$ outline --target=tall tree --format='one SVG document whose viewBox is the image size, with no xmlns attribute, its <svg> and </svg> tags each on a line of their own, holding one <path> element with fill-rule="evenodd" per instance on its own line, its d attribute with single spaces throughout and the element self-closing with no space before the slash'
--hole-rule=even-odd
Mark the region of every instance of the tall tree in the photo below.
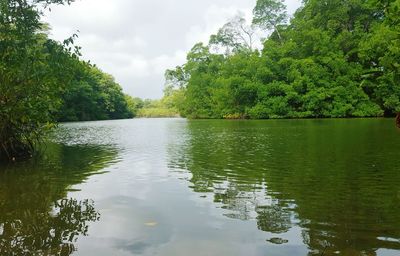
<svg viewBox="0 0 400 256">
<path fill-rule="evenodd" d="M 211 36 L 209 42 L 210 46 L 219 46 L 226 47 L 226 53 L 241 51 L 239 50 L 247 50 L 252 51 L 254 46 L 255 37 L 256 31 L 253 25 L 248 25 L 242 13 L 239 13 L 227 23 L 219 30 L 217 34 Z"/>
<path fill-rule="evenodd" d="M 286 6 L 283 0 L 257 0 L 256 6 L 253 10 L 253 24 L 257 25 L 267 30 L 272 30 L 276 31 L 280 41 L 282 41 L 282 37 L 280 32 L 279 25 L 283 24 L 287 21 L 287 17 Z"/>
</svg>

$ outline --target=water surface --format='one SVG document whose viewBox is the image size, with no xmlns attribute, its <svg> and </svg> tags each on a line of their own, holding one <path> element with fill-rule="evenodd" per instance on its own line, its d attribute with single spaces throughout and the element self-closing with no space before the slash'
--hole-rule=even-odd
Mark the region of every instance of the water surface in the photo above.
<svg viewBox="0 0 400 256">
<path fill-rule="evenodd" d="M 24 163 L 0 167 L 0 255 L 273 255 L 400 255 L 400 133 L 390 119 L 239 121 L 190 121 L 182 119 L 136 119 L 120 121 L 74 123 L 61 125 L 51 138 L 41 156 Z"/>
</svg>

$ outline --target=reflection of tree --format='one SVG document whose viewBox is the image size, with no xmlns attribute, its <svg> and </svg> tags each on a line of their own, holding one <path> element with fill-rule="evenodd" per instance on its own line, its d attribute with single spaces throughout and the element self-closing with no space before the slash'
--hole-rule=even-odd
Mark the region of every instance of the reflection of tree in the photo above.
<svg viewBox="0 0 400 256">
<path fill-rule="evenodd" d="M 52 211 L 42 213 L 27 211 L 23 212 L 23 216 L 18 219 L 10 215 L 11 219 L 2 220 L 2 231 L 0 234 L 0 255 L 24 255 L 28 254 L 33 255 L 71 255 L 75 250 L 74 243 L 80 235 L 87 235 L 89 226 L 88 222 L 92 222 L 99 219 L 99 215 L 94 208 L 93 203 L 88 200 L 79 202 L 73 199 L 65 199 L 56 202 Z"/>
<path fill-rule="evenodd" d="M 393 125 L 390 120 L 334 120 L 330 121 L 310 120 L 296 121 L 243 122 L 199 121 L 188 122 L 188 131 L 189 137 L 180 148 L 179 158 L 173 157 L 170 163 L 173 168 L 189 170 L 192 175 L 190 180 L 192 189 L 200 193 L 213 193 L 215 202 L 222 204 L 222 208 L 229 210 L 227 217 L 245 219 L 256 219 L 258 228 L 264 231 L 275 233 L 286 233 L 294 224 L 302 228 L 304 242 L 310 249 L 310 255 L 332 255 L 335 251 L 345 255 L 373 255 L 378 248 L 400 249 L 400 202 L 399 198 L 400 174 L 397 168 L 400 164 L 398 146 L 400 139 L 393 132 Z M 179 156 L 172 152 L 170 156 Z"/>
<path fill-rule="evenodd" d="M 252 218 L 252 213 L 254 209 L 256 203 L 257 197 L 252 194 L 242 190 L 234 183 L 229 182 L 231 183 L 227 184 L 222 184 L 214 188 L 214 202 L 218 203 L 222 203 L 222 208 L 230 212 L 223 215 L 230 218 L 244 220 L 248 220 Z"/>
<path fill-rule="evenodd" d="M 71 255 L 76 249 L 74 245 L 79 236 L 88 236 L 89 223 L 98 220 L 100 216 L 94 207 L 94 202 L 90 200 L 79 201 L 75 199 L 66 199 L 67 193 L 71 186 L 82 182 L 89 176 L 99 172 L 116 155 L 115 151 L 109 149 L 96 147 L 72 147 L 49 145 L 42 158 L 6 167 L 4 171 L 0 172 L 0 255 Z"/>
<path fill-rule="evenodd" d="M 252 137 L 246 139 L 246 131 L 241 131 L 239 122 L 227 122 L 221 127 L 221 123 L 218 121 L 211 125 L 209 130 L 202 126 L 198 127 L 189 124 L 191 137 L 187 142 L 186 147 L 178 146 L 179 153 L 170 151 L 170 155 L 174 156 L 170 161 L 170 168 L 189 169 L 193 177 L 189 180 L 192 184 L 191 188 L 196 192 L 203 193 L 213 192 L 214 202 L 222 204 L 222 208 L 228 211 L 223 215 L 230 218 L 244 220 L 256 219 L 260 230 L 276 233 L 286 232 L 290 227 L 290 220 L 291 212 L 287 210 L 284 203 L 276 203 L 271 201 L 270 197 L 266 194 L 265 177 L 266 171 L 259 168 L 264 166 L 265 156 L 256 157 L 251 153 L 259 147 L 259 142 Z M 267 142 L 264 146 L 268 146 Z"/>
<path fill-rule="evenodd" d="M 261 206 L 256 209 L 257 215 L 257 225 L 260 230 L 277 234 L 280 233 L 284 233 L 288 231 L 292 225 L 291 222 L 291 213 L 284 208 L 278 205 L 272 205 L 270 206 Z"/>
</svg>

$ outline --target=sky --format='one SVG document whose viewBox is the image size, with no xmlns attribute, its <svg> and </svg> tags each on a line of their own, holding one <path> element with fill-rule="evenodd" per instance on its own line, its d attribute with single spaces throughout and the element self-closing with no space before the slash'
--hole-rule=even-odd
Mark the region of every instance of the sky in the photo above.
<svg viewBox="0 0 400 256">
<path fill-rule="evenodd" d="M 50 12 L 46 13 L 44 21 L 49 23 L 52 29 L 50 37 L 61 42 L 79 31 L 76 44 L 82 47 L 83 59 L 96 64 L 101 70 L 114 76 L 116 80 L 122 87 L 125 93 L 135 97 L 156 99 L 162 97 L 164 85 L 164 74 L 166 69 L 170 69 L 185 63 L 186 53 L 198 42 L 208 42 L 209 36 L 216 33 L 228 20 L 240 12 L 245 14 L 250 19 L 252 10 L 257 0 L 77 0 L 69 6 L 53 6 Z M 300 5 L 301 0 L 286 0 L 289 15 L 293 13 Z"/>
</svg>

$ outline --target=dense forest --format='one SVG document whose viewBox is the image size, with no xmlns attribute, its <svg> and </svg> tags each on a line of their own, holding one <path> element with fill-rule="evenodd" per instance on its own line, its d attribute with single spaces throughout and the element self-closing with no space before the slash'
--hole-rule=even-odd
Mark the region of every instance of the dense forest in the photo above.
<svg viewBox="0 0 400 256">
<path fill-rule="evenodd" d="M 190 118 L 248 118 L 257 119 L 280 118 L 367 117 L 394 116 L 400 109 L 400 0 L 331 0 L 327 1 L 315 0 L 305 0 L 289 23 L 283 0 L 258 0 L 253 12 L 253 19 L 250 26 L 240 14 L 222 27 L 217 34 L 211 36 L 208 45 L 197 43 L 188 54 L 186 63 L 166 72 L 167 86 L 175 97 L 175 106 L 181 115 Z M 257 31 L 270 32 L 261 49 L 254 47 Z"/>
<path fill-rule="evenodd" d="M 13 159 L 30 156 L 34 149 L 35 144 L 41 139 L 45 131 L 54 126 L 56 121 L 76 121 L 110 119 L 129 118 L 134 116 L 136 111 L 134 101 L 130 96 L 124 95 L 121 88 L 110 75 L 104 73 L 93 65 L 80 59 L 80 47 L 74 45 L 76 34 L 62 42 L 58 42 L 48 37 L 49 27 L 40 20 L 44 10 L 49 9 L 52 4 L 70 4 L 72 0 L 41 0 L 27 1 L 5 0 L 0 2 L 0 158 Z"/>
</svg>

